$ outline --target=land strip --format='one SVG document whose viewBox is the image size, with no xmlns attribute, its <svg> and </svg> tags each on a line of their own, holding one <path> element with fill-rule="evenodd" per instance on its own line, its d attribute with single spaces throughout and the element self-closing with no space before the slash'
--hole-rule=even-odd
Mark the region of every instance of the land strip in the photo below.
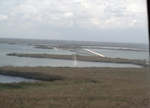
<svg viewBox="0 0 150 108">
<path fill-rule="evenodd" d="M 84 61 L 99 62 L 115 63 L 129 63 L 138 65 L 142 66 L 147 67 L 150 65 L 146 63 L 146 60 L 140 60 L 134 59 L 130 60 L 132 59 L 115 58 L 102 57 L 98 56 L 91 56 L 75 55 L 63 55 L 47 54 L 31 54 L 15 53 L 10 53 L 6 55 L 11 56 L 26 57 L 41 58 L 48 58 L 57 59 L 72 60 Z"/>
</svg>

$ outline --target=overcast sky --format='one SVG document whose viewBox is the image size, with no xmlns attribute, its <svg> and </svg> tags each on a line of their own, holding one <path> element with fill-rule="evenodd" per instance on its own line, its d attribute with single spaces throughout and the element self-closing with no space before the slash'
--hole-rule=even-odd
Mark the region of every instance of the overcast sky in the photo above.
<svg viewBox="0 0 150 108">
<path fill-rule="evenodd" d="M 111 42 L 126 42 L 143 43 L 147 43 L 148 41 L 147 15 L 146 0 L 0 0 L 0 37 L 19 38 L 45 39 L 74 40 L 96 41 Z"/>
</svg>

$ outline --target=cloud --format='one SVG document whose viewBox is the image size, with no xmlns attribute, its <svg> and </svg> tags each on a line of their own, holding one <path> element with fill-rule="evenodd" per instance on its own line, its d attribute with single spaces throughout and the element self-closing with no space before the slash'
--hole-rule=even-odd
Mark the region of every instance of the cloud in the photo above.
<svg viewBox="0 0 150 108">
<path fill-rule="evenodd" d="M 67 0 L 26 0 L 26 2 L 23 2 L 17 5 L 14 9 L 12 13 L 13 13 L 14 20 L 17 20 L 25 23 L 22 24 L 28 23 L 32 23 L 32 25 L 36 24 L 48 24 L 52 26 L 59 27 L 70 27 L 77 26 L 85 28 L 91 28 L 95 27 L 101 29 L 131 28 L 135 28 L 144 27 L 146 24 L 146 3 L 142 0 L 131 0 L 133 1 L 127 0 L 120 1 L 116 0 L 115 1 L 109 0 L 104 1 L 102 0 L 93 0 L 95 1 L 89 0 L 71 0 L 73 1 Z"/>
<path fill-rule="evenodd" d="M 4 15 L 0 15 L 0 23 L 1 21 L 5 21 L 9 18 L 8 17 Z"/>
</svg>

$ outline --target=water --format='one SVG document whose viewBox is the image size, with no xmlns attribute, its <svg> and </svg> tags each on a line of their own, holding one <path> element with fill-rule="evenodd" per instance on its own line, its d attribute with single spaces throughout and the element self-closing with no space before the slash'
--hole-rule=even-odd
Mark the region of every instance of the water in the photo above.
<svg viewBox="0 0 150 108">
<path fill-rule="evenodd" d="M 96 62 L 92 62 L 68 60 L 55 59 L 41 58 L 32 58 L 22 57 L 10 56 L 6 56 L 6 54 L 11 53 L 22 53 L 45 54 L 43 53 L 52 54 L 60 54 L 64 55 L 65 53 L 66 55 L 79 54 L 77 53 L 72 51 L 68 51 L 59 49 L 60 50 L 46 49 L 38 49 L 33 47 L 35 46 L 31 46 L 24 44 L 14 44 L 12 45 L 4 43 L 6 44 L 4 44 L 0 43 L 0 66 L 22 66 L 20 67 L 27 66 L 33 67 L 36 66 L 44 66 L 63 67 L 107 67 L 126 68 L 141 68 L 142 66 L 135 65 L 131 64 L 111 63 Z M 147 52 L 137 51 L 139 52 L 127 51 L 115 50 L 111 50 L 105 49 L 107 50 L 101 49 L 90 49 L 96 52 L 104 55 L 108 57 L 112 57 L 114 58 L 118 57 L 123 58 L 134 58 L 143 59 L 147 58 Z M 28 82 L 37 81 L 37 80 L 30 79 L 19 77 L 8 76 L 4 75 L 0 75 L 0 83 L 24 82 Z"/>
<path fill-rule="evenodd" d="M 0 83 L 12 83 L 25 82 L 32 82 L 37 81 L 39 80 L 29 79 L 20 77 L 8 76 L 4 75 L 0 75 Z"/>
<path fill-rule="evenodd" d="M 54 59 L 38 58 L 34 58 L 18 57 L 6 57 L 2 59 L 4 59 L 6 60 L 3 63 L 0 63 L 0 66 L 22 66 L 20 67 L 27 66 L 33 67 L 36 66 L 46 66 L 61 67 L 123 67 L 121 68 L 126 67 L 132 67 L 135 68 L 133 67 L 137 68 L 142 66 L 140 66 L 129 64 L 113 63 L 94 62 L 90 62 L 80 61 L 66 60 Z M 7 58 L 7 60 L 5 59 L 5 58 Z M 14 62 L 15 61 L 17 62 Z"/>
<path fill-rule="evenodd" d="M 0 55 L 6 55 L 8 53 L 14 53 L 12 52 L 17 53 L 30 53 L 41 54 L 45 53 L 50 54 L 63 54 L 61 55 L 67 54 L 65 55 L 77 54 L 75 52 L 67 51 L 68 50 L 64 50 L 58 49 L 60 50 L 46 49 L 42 49 L 34 48 L 35 46 L 22 45 L 16 44 L 12 45 L 8 44 L 1 44 L 0 42 Z"/>
<path fill-rule="evenodd" d="M 39 58 L 32 58 L 22 57 L 10 56 L 6 56 L 7 53 L 14 53 L 12 52 L 19 53 L 38 53 L 43 54 L 41 53 L 56 54 L 75 54 L 75 52 L 63 50 L 44 49 L 37 49 L 32 46 L 24 45 L 16 45 L 4 44 L 0 44 L 0 66 L 32 66 L 30 67 L 37 66 L 45 66 L 62 67 L 137 67 L 135 68 L 140 67 L 140 66 L 129 64 L 114 63 L 90 62 L 81 61 L 65 60 L 57 59 Z"/>
<path fill-rule="evenodd" d="M 149 52 L 145 51 L 129 51 L 115 50 L 101 49 L 89 49 L 95 52 L 99 53 L 106 56 L 107 57 L 115 58 L 119 58 L 134 59 L 149 60 Z"/>
</svg>

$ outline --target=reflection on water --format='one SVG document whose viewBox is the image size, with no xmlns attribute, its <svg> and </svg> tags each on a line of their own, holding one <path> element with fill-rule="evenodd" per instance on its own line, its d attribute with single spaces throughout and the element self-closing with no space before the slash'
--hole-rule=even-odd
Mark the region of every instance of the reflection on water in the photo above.
<svg viewBox="0 0 150 108">
<path fill-rule="evenodd" d="M 29 79 L 20 77 L 8 76 L 4 75 L 0 75 L 0 83 L 12 83 L 16 82 L 14 83 L 23 82 L 30 82 L 37 81 L 39 80 Z"/>
</svg>

